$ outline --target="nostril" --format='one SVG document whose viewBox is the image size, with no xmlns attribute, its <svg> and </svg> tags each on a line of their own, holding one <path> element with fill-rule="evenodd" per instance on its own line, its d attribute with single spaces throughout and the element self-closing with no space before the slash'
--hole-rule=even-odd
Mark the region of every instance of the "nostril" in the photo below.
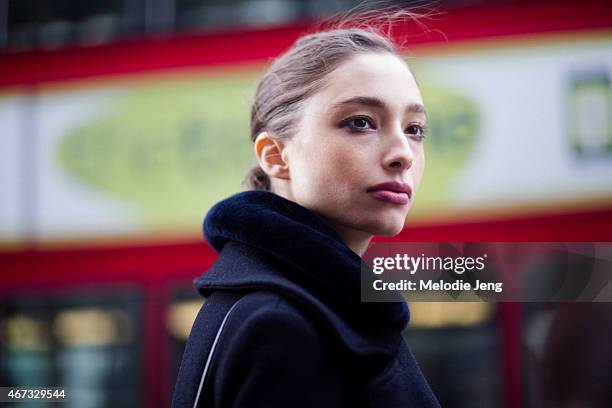
<svg viewBox="0 0 612 408">
<path fill-rule="evenodd" d="M 407 161 L 403 162 L 399 160 L 398 160 L 391 162 L 389 166 L 392 168 L 409 168 L 410 166 L 410 161 Z"/>
</svg>

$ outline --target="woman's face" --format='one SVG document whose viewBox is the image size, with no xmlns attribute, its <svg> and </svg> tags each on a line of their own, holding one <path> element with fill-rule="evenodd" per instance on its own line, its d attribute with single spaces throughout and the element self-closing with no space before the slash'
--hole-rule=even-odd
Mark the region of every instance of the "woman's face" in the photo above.
<svg viewBox="0 0 612 408">
<path fill-rule="evenodd" d="M 369 53 L 358 55 L 343 63 L 328 76 L 326 87 L 305 101 L 296 134 L 286 143 L 285 153 L 289 169 L 289 186 L 291 199 L 305 207 L 317 212 L 341 229 L 374 235 L 394 235 L 401 231 L 421 180 L 425 162 L 422 134 L 426 121 L 422 98 L 415 79 L 403 61 L 389 53 Z M 395 183 L 386 186 L 381 183 Z"/>
</svg>

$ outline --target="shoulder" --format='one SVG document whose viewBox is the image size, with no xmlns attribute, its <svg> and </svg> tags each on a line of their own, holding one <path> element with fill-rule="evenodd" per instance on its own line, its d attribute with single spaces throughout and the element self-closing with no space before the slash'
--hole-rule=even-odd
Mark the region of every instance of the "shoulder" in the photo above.
<svg viewBox="0 0 612 408">
<path fill-rule="evenodd" d="M 219 338 L 218 353 L 213 364 L 215 397 L 221 406 L 289 406 L 300 407 L 323 406 L 339 406 L 343 393 L 343 380 L 332 361 L 331 354 L 318 330 L 301 311 L 280 295 L 270 292 L 258 291 L 246 295 L 236 303 Z"/>
<path fill-rule="evenodd" d="M 321 329 L 314 324 L 301 309 L 280 294 L 269 291 L 255 291 L 245 295 L 234 304 L 231 311 L 228 315 L 223 331 L 228 334 L 224 338 L 232 338 L 246 341 L 267 343 L 284 348 L 288 348 L 292 345 L 307 344 L 311 346 L 321 345 L 322 340 Z M 279 340 L 284 341 L 279 345 Z"/>
<path fill-rule="evenodd" d="M 256 368 L 262 371 L 281 373 L 299 366 L 304 374 L 310 370 L 314 371 L 321 370 L 324 366 L 329 368 L 331 354 L 321 330 L 299 309 L 280 294 L 266 291 L 255 291 L 244 296 L 236 302 L 228 316 L 218 340 L 219 368 L 223 371 L 233 372 Z"/>
</svg>

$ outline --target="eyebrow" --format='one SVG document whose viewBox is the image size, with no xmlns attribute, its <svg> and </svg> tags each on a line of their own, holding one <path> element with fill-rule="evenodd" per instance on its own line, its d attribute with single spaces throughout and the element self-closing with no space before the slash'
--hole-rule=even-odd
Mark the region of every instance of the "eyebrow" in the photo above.
<svg viewBox="0 0 612 408">
<path fill-rule="evenodd" d="M 387 108 L 385 102 L 378 98 L 372 97 L 356 96 L 334 104 L 332 105 L 332 109 L 336 109 L 341 107 L 345 105 L 360 105 L 383 109 Z M 406 108 L 406 112 L 424 113 L 425 117 L 428 118 L 428 116 L 425 108 L 422 104 L 416 103 L 412 103 Z"/>
</svg>

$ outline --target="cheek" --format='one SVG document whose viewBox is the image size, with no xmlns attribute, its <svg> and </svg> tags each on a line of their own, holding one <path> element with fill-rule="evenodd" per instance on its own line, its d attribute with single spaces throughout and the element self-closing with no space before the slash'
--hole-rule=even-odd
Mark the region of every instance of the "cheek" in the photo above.
<svg viewBox="0 0 612 408">
<path fill-rule="evenodd" d="M 415 162 L 413 164 L 413 168 L 412 173 L 415 191 L 417 190 L 419 186 L 424 172 L 425 164 L 425 155 L 422 151 L 421 154 L 415 158 Z"/>
<path fill-rule="evenodd" d="M 343 195 L 350 194 L 360 187 L 368 173 L 372 171 L 372 164 L 366 152 L 349 143 L 337 143 L 329 147 L 322 155 L 325 161 L 320 176 L 321 180 L 325 180 L 325 185 L 321 188 L 327 188 L 329 194 L 334 195 Z"/>
<path fill-rule="evenodd" d="M 296 195 L 316 195 L 315 199 L 321 200 L 322 196 L 334 201 L 349 197 L 354 192 L 361 188 L 367 175 L 371 170 L 372 163 L 368 162 L 369 157 L 363 150 L 341 140 L 318 143 L 316 147 L 303 145 L 293 177 L 294 191 Z"/>
</svg>

